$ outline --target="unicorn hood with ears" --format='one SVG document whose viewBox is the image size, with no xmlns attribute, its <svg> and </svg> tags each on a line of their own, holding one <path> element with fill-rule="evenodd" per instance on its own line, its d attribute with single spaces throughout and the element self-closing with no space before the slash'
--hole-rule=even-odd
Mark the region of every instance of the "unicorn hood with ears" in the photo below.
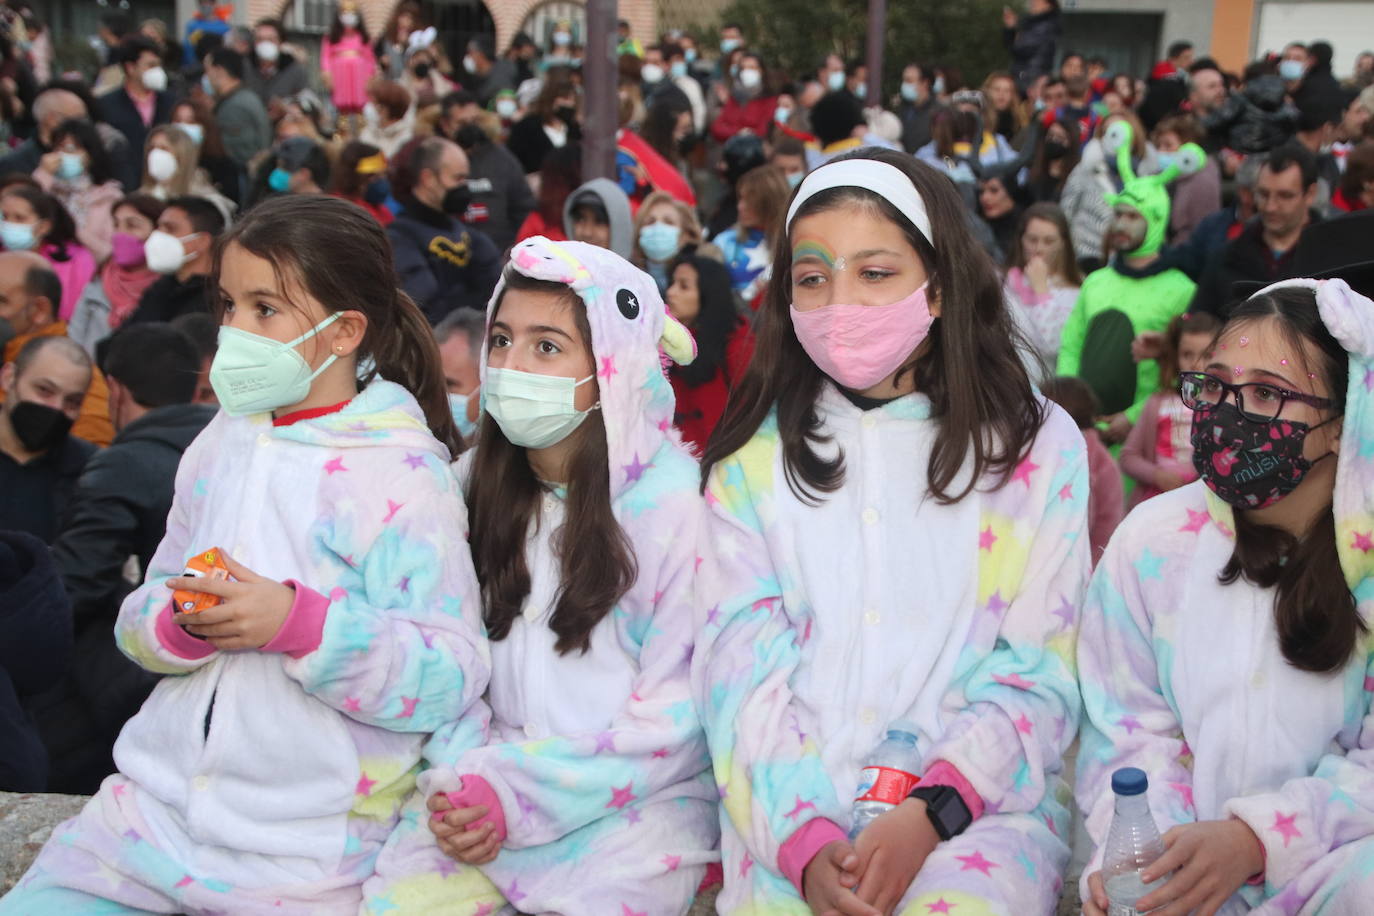
<svg viewBox="0 0 1374 916">
<path fill-rule="evenodd" d="M 1137 177 L 1131 163 L 1133 132 L 1131 125 L 1124 121 L 1117 121 L 1108 128 L 1103 138 L 1104 149 L 1107 154 L 1116 156 L 1118 171 L 1124 183 L 1122 192 L 1106 195 L 1107 203 L 1114 207 L 1123 203 L 1135 208 L 1145 220 L 1148 227 L 1141 247 L 1126 253 L 1128 257 L 1140 257 L 1157 253 L 1164 244 L 1170 220 L 1170 199 L 1167 186 L 1177 178 L 1195 174 L 1206 165 L 1206 154 L 1197 144 L 1189 143 L 1179 149 L 1176 161 L 1158 174 Z"/>
<path fill-rule="evenodd" d="M 508 269 L 532 278 L 570 286 L 585 306 L 609 451 L 612 500 L 618 498 L 632 483 L 636 483 L 662 447 L 671 447 L 688 454 L 673 426 L 675 400 L 659 351 L 681 366 L 694 360 L 697 346 L 686 328 L 669 315 L 653 279 L 611 251 L 585 243 L 534 237 L 516 246 L 511 253 Z M 488 323 L 505 289 L 505 276 L 495 289 L 488 308 Z M 488 344 L 484 342 L 480 372 L 485 391 Z"/>
</svg>

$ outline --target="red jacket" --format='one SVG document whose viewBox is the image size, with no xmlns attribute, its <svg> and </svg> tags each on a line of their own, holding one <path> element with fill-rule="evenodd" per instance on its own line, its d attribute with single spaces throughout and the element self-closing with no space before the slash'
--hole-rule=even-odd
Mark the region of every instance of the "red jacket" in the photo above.
<svg viewBox="0 0 1374 916">
<path fill-rule="evenodd" d="M 732 95 L 726 102 L 711 127 L 712 136 L 719 142 L 723 143 L 744 129 L 749 129 L 762 138 L 767 136 L 772 123 L 776 106 L 776 98 L 760 96 L 741 106 Z"/>
<path fill-rule="evenodd" d="M 568 241 L 562 224 L 550 224 L 545 221 L 538 208 L 531 211 L 519 228 L 516 239 L 517 244 L 529 238 L 537 236 L 544 236 L 553 241 Z"/>
<path fill-rule="evenodd" d="M 710 380 L 691 388 L 671 368 L 669 376 L 676 400 L 674 423 L 681 433 L 683 439 L 696 453 L 700 454 L 723 413 L 730 391 L 743 375 L 753 353 L 754 341 L 749 325 L 741 319 L 727 341 L 725 360 Z"/>
</svg>

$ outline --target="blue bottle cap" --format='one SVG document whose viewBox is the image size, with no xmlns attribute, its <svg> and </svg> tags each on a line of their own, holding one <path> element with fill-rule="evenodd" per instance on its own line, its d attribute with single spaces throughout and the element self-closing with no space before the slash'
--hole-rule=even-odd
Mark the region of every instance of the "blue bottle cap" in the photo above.
<svg viewBox="0 0 1374 916">
<path fill-rule="evenodd" d="M 1143 770 L 1133 767 L 1126 767 L 1115 770 L 1112 777 L 1112 789 L 1115 794 L 1122 796 L 1133 796 L 1145 793 L 1148 788 L 1148 777 Z"/>
</svg>

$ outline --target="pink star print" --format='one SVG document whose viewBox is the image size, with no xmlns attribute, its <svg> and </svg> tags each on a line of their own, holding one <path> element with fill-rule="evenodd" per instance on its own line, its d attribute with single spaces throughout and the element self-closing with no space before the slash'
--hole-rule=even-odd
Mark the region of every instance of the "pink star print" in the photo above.
<svg viewBox="0 0 1374 916">
<path fill-rule="evenodd" d="M 1175 783 L 1169 783 L 1170 787 L 1180 795 L 1182 803 L 1185 809 L 1190 809 L 1196 811 L 1192 788 L 1189 784 Z"/>
<path fill-rule="evenodd" d="M 598 754 L 605 750 L 615 754 L 614 734 L 608 731 L 603 731 L 596 736 L 596 741 L 594 750 L 594 754 Z"/>
<path fill-rule="evenodd" d="M 950 914 L 957 905 L 948 903 L 943 897 L 935 903 L 926 905 L 929 914 Z"/>
<path fill-rule="evenodd" d="M 973 854 L 968 856 L 955 856 L 958 860 L 964 863 L 960 871 L 977 870 L 990 876 L 990 869 L 1001 866 L 987 859 L 983 856 L 980 850 L 975 850 Z"/>
<path fill-rule="evenodd" d="M 622 788 L 612 787 L 612 800 L 604 807 L 611 808 L 622 809 L 637 798 L 632 791 L 633 781 Z"/>
<path fill-rule="evenodd" d="M 1066 483 L 1059 491 L 1058 496 L 1061 502 L 1066 502 L 1072 500 L 1074 496 L 1072 485 L 1071 483 Z"/>
<path fill-rule="evenodd" d="M 474 912 L 473 916 L 489 916 L 494 912 L 495 908 L 494 904 L 484 902 L 479 904 Z"/>
<path fill-rule="evenodd" d="M 1371 532 L 1357 532 L 1353 532 L 1353 539 L 1352 548 L 1367 553 L 1374 549 L 1374 539 L 1371 539 Z"/>
<path fill-rule="evenodd" d="M 635 911 L 627 904 L 622 902 L 622 916 L 647 916 L 647 911 Z"/>
<path fill-rule="evenodd" d="M 1129 734 L 1133 734 L 1135 730 L 1144 728 L 1135 716 L 1126 716 L 1119 720 L 1117 724 L 1127 730 Z"/>
<path fill-rule="evenodd" d="M 1367 369 L 1364 378 L 1364 384 L 1367 391 L 1374 391 L 1374 369 Z"/>
<path fill-rule="evenodd" d="M 1017 730 L 1023 734 L 1030 735 L 1033 730 L 1033 726 L 1031 722 L 1023 712 L 1018 719 L 1014 723 Z"/>
<path fill-rule="evenodd" d="M 373 786 L 375 786 L 377 781 L 369 778 L 366 773 L 362 773 L 359 779 L 355 791 L 357 795 L 370 795 Z"/>
<path fill-rule="evenodd" d="M 1061 596 L 1061 605 L 1053 611 L 1053 614 L 1061 619 L 1063 623 L 1060 630 L 1067 630 L 1073 623 L 1075 616 L 1075 609 L 1073 605 L 1066 596 Z"/>
<path fill-rule="evenodd" d="M 141 841 L 141 835 L 134 829 L 130 828 L 121 835 L 130 842 L 137 843 Z"/>
<path fill-rule="evenodd" d="M 656 759 L 663 759 L 669 757 L 669 750 L 665 748 L 661 748 L 652 752 L 651 758 Z"/>
<path fill-rule="evenodd" d="M 746 852 L 740 866 L 739 874 L 741 878 L 746 877 L 754 862 L 750 854 Z"/>
<path fill-rule="evenodd" d="M 815 804 L 808 801 L 804 802 L 799 796 L 796 796 L 796 802 L 794 808 L 784 816 L 789 819 L 795 819 L 806 810 L 815 810 Z"/>
<path fill-rule="evenodd" d="M 614 362 L 614 356 L 601 357 L 601 368 L 597 375 L 609 381 L 613 375 L 617 374 L 617 370 Z"/>
<path fill-rule="evenodd" d="M 1296 814 L 1283 815 L 1276 812 L 1274 824 L 1269 828 L 1283 837 L 1285 849 L 1287 848 L 1291 840 L 1296 837 L 1300 839 L 1303 835 L 1295 824 Z"/>
<path fill-rule="evenodd" d="M 382 523 L 386 524 L 392 522 L 399 510 L 403 508 L 405 504 L 401 503 L 397 503 L 389 499 L 387 500 L 388 512 L 384 518 Z"/>
<path fill-rule="evenodd" d="M 195 883 L 193 878 L 189 875 L 184 875 L 175 885 L 176 888 L 181 888 L 189 886 Z"/>
<path fill-rule="evenodd" d="M 118 783 L 113 786 L 112 792 L 116 798 L 118 798 L 123 795 L 126 790 L 126 786 L 122 783 Z"/>
<path fill-rule="evenodd" d="M 360 700 L 354 697 L 346 697 L 343 706 L 345 712 L 361 712 Z"/>
<path fill-rule="evenodd" d="M 1030 475 L 1041 467 L 1035 464 L 1028 456 L 1019 463 L 1012 477 L 1013 480 L 1019 480 L 1026 484 L 1027 488 L 1031 486 L 1030 479 Z"/>
<path fill-rule="evenodd" d="M 342 457 L 335 457 L 324 464 L 324 469 L 331 477 L 334 473 L 341 472 L 346 472 L 348 469 L 344 466 Z"/>
<path fill-rule="evenodd" d="M 998 613 L 1008 607 L 1007 602 L 1000 596 L 1000 590 L 998 590 L 988 599 L 987 610 L 993 613 Z"/>
<path fill-rule="evenodd" d="M 1199 532 L 1205 527 L 1209 520 L 1209 516 L 1208 511 L 1188 509 L 1187 512 L 1188 520 L 1179 530 L 1183 532 L 1188 532 L 1195 533 Z"/>
<path fill-rule="evenodd" d="M 513 881 L 509 889 L 505 890 L 505 897 L 511 904 L 516 903 L 529 895 L 519 890 L 518 885 L 518 879 Z"/>
<path fill-rule="evenodd" d="M 408 453 L 403 461 L 406 464 L 412 469 L 418 469 L 424 466 L 424 457 L 421 455 L 416 455 Z"/>
<path fill-rule="evenodd" d="M 412 718 L 416 707 L 420 701 L 420 698 L 408 697 L 402 696 L 401 701 L 403 709 L 400 718 Z"/>
<path fill-rule="evenodd" d="M 404 593 L 408 593 L 411 579 L 409 576 L 403 576 L 398 583 L 398 589 Z"/>
<path fill-rule="evenodd" d="M 666 855 L 661 860 L 670 872 L 676 871 L 679 867 L 682 860 L 682 856 Z"/>
<path fill-rule="evenodd" d="M 990 524 L 984 530 L 980 532 L 979 541 L 979 548 L 982 550 L 990 550 L 999 538 L 994 533 Z"/>
<path fill-rule="evenodd" d="M 994 681 L 1005 686 L 1009 686 L 1021 689 L 1029 689 L 1035 686 L 1035 682 L 1024 679 L 1019 673 L 1014 673 L 1010 676 L 994 675 L 993 677 Z"/>
</svg>

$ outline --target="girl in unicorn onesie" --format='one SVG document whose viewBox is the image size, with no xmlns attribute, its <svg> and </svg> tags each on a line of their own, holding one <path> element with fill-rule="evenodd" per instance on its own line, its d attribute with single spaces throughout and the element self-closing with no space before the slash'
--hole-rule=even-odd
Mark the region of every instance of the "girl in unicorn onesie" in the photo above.
<svg viewBox="0 0 1374 916">
<path fill-rule="evenodd" d="M 432 914 L 548 913 L 677 916 L 687 911 L 709 864 L 717 860 L 716 791 L 689 680 L 707 513 L 697 486 L 698 466 L 673 429 L 674 398 L 659 351 L 684 364 L 695 355 L 690 333 L 668 315 L 652 278 L 613 253 L 588 244 L 533 238 L 517 246 L 489 306 L 481 386 L 484 414 L 476 448 L 459 468 L 472 504 L 469 520 L 493 661 L 491 741 L 484 748 L 433 745 L 415 797 L 368 884 L 364 912 Z"/>
<path fill-rule="evenodd" d="M 994 265 L 971 239 L 960 197 L 943 174 L 904 155 L 869 148 L 830 162 L 807 175 L 792 200 L 759 324 L 755 357 L 704 454 L 703 475 L 712 514 L 712 599 L 702 611 L 693 680 L 706 725 L 721 802 L 724 889 L 717 908 L 730 914 L 1047 914 L 1053 911 L 1070 851 L 1061 756 L 1076 731 L 1079 706 L 1072 649 L 1079 601 L 1089 570 L 1087 458 L 1082 435 L 1067 414 L 1032 390 Z M 851 810 L 866 758 L 899 720 L 916 737 L 916 773 L 887 773 L 879 800 L 893 805 L 851 838 Z"/>
</svg>

